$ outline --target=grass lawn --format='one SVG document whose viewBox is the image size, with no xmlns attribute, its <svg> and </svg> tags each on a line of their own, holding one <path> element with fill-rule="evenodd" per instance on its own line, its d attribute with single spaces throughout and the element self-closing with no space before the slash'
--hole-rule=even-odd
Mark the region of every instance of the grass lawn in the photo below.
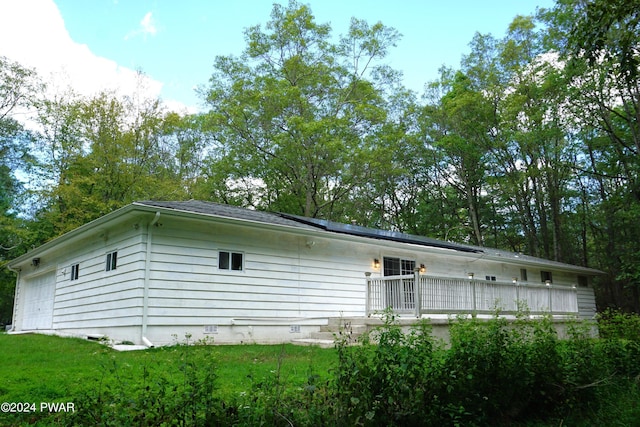
<svg viewBox="0 0 640 427">
<path fill-rule="evenodd" d="M 115 376 L 120 384 L 142 381 L 143 375 L 179 378 L 182 374 L 181 367 L 189 357 L 194 362 L 213 359 L 216 373 L 216 390 L 222 398 L 249 391 L 253 385 L 273 376 L 273 372 L 279 372 L 281 379 L 291 386 L 304 385 L 311 374 L 329 380 L 331 369 L 337 361 L 336 350 L 288 345 L 243 345 L 221 346 L 175 346 L 136 351 L 119 352 L 101 344 L 80 339 L 55 337 L 35 334 L 11 335 L 0 333 L 0 402 L 35 402 L 39 408 L 40 402 L 68 402 L 84 391 L 98 388 Z"/>
</svg>

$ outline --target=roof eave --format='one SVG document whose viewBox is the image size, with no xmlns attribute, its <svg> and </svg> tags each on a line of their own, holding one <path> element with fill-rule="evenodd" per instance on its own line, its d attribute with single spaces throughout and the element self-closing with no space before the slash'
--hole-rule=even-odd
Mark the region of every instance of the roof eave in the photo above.
<svg viewBox="0 0 640 427">
<path fill-rule="evenodd" d="M 117 218 L 130 213 L 138 208 L 130 204 L 116 210 L 83 225 L 48 241 L 41 245 L 12 260 L 7 264 L 8 268 L 14 271 L 23 263 L 44 254 L 58 245 L 63 245 L 76 239 L 80 238 L 88 232 L 100 227 L 112 221 Z"/>
<path fill-rule="evenodd" d="M 424 251 L 440 254 L 445 254 L 469 258 L 484 259 L 500 262 L 508 262 L 525 266 L 547 267 L 555 270 L 575 272 L 590 275 L 605 275 L 606 273 L 599 270 L 567 264 L 550 264 L 542 259 L 523 259 L 509 258 L 484 252 L 468 252 L 460 251 L 450 248 L 425 245 L 408 242 L 402 242 L 389 239 L 378 239 L 371 237 L 355 235 L 316 228 L 304 228 L 281 224 L 271 224 L 266 222 L 207 213 L 197 212 L 181 209 L 149 205 L 138 202 L 134 202 L 77 228 L 38 247 L 9 262 L 8 267 L 13 270 L 26 261 L 45 253 L 56 245 L 65 244 L 75 239 L 83 236 L 86 232 L 94 230 L 120 217 L 136 211 L 153 213 L 158 212 L 171 214 L 189 218 L 215 218 L 221 222 L 232 224 L 251 224 L 265 230 L 274 230 L 312 237 L 325 238 L 337 238 L 341 240 L 371 244 L 375 240 L 396 248 L 405 248 L 409 246 Z"/>
<path fill-rule="evenodd" d="M 579 273 L 592 276 L 602 276 L 608 274 L 605 272 L 597 269 L 552 261 L 541 258 L 531 257 L 535 259 L 518 258 L 515 254 L 512 258 L 499 255 L 495 255 L 488 253 L 481 258 L 501 262 L 507 262 L 524 266 L 532 266 L 540 268 L 546 268 L 557 271 L 561 271 Z"/>
</svg>

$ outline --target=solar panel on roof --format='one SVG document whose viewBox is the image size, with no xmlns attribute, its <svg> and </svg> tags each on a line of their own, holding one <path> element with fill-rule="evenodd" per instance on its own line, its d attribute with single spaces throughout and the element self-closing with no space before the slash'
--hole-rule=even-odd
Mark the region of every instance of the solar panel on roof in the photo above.
<svg viewBox="0 0 640 427">
<path fill-rule="evenodd" d="M 285 218 L 298 221 L 310 225 L 314 225 L 327 231 L 347 234 L 364 237 L 415 244 L 425 246 L 435 247 L 471 253 L 479 253 L 484 252 L 480 249 L 454 243 L 446 242 L 421 236 L 417 236 L 399 232 L 377 229 L 354 225 L 334 222 L 322 219 L 304 217 L 283 213 L 279 214 Z"/>
</svg>

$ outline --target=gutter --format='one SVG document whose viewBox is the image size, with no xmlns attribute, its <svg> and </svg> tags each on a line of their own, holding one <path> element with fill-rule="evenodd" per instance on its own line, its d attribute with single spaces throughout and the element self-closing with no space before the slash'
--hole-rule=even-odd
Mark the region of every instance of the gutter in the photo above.
<svg viewBox="0 0 640 427">
<path fill-rule="evenodd" d="M 147 225 L 147 233 L 146 250 L 145 263 L 144 278 L 142 318 L 141 333 L 141 342 L 148 347 L 154 347 L 153 343 L 146 337 L 147 332 L 148 314 L 149 291 L 150 277 L 151 249 L 152 242 L 153 228 L 157 223 L 161 215 L 160 211 L 156 211 L 155 216 L 151 222 Z"/>
</svg>

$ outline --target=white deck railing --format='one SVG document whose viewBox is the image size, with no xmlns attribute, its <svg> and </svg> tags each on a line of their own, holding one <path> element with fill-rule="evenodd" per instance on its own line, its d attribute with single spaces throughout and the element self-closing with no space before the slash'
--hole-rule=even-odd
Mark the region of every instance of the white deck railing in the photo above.
<svg viewBox="0 0 640 427">
<path fill-rule="evenodd" d="M 570 314 L 578 314 L 577 293 L 575 287 L 559 286 L 548 284 L 532 284 L 447 278 L 420 275 L 387 276 L 375 278 L 367 277 L 367 315 L 389 308 L 399 313 L 412 313 L 418 316 L 423 314 L 478 313 L 492 313 L 498 310 L 502 312 L 516 312 L 519 304 L 525 305 L 531 313 Z"/>
</svg>

